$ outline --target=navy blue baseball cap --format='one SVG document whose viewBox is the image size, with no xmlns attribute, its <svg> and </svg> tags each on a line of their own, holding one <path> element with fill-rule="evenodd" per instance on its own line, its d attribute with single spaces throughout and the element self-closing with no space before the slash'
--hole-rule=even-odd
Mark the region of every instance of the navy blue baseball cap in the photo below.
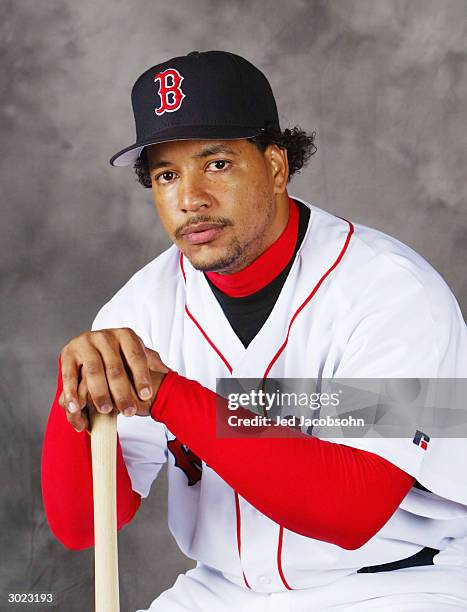
<svg viewBox="0 0 467 612">
<path fill-rule="evenodd" d="M 136 142 L 115 154 L 109 161 L 114 166 L 134 165 L 145 146 L 174 140 L 237 139 L 254 137 L 269 127 L 280 129 L 277 108 L 273 93 L 268 81 L 262 72 L 247 60 L 232 53 L 221 51 L 192 52 L 185 56 L 176 57 L 148 69 L 138 78 L 132 89 L 131 97 L 136 129 Z"/>
</svg>

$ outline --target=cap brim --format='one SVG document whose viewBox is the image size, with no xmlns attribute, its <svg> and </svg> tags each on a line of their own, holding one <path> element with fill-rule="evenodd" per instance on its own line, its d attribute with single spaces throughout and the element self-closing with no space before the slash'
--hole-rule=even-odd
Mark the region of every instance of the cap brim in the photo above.
<svg viewBox="0 0 467 612">
<path fill-rule="evenodd" d="M 181 126 L 175 126 L 156 135 L 152 138 L 144 141 L 139 141 L 115 154 L 110 160 L 111 166 L 126 166 L 134 164 L 137 160 L 144 148 L 151 145 L 160 143 L 181 140 L 210 140 L 214 139 L 225 140 L 231 140 L 254 137 L 260 134 L 262 130 L 258 127 L 232 126 L 195 126 L 191 127 Z"/>
</svg>

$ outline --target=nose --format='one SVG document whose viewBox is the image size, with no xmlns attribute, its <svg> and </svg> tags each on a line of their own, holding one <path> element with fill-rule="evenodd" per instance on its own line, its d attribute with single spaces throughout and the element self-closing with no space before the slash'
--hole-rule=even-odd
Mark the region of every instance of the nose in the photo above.
<svg viewBox="0 0 467 612">
<path fill-rule="evenodd" d="M 198 176 L 184 176 L 181 180 L 179 186 L 179 207 L 182 212 L 196 212 L 202 209 L 207 209 L 211 207 L 210 195 L 204 190 L 202 179 Z"/>
</svg>

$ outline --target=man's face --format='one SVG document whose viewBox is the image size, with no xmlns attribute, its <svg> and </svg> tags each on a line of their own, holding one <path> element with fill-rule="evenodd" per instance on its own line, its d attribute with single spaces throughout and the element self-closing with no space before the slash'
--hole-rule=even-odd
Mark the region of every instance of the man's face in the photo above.
<svg viewBox="0 0 467 612">
<path fill-rule="evenodd" d="M 228 273 L 239 271 L 248 265 L 276 240 L 287 223 L 288 209 L 286 189 L 288 170 L 286 152 L 271 144 L 263 154 L 254 144 L 244 140 L 200 140 L 196 141 L 177 141 L 153 145 L 148 148 L 148 156 L 154 202 L 162 224 L 169 237 L 198 270 Z"/>
</svg>

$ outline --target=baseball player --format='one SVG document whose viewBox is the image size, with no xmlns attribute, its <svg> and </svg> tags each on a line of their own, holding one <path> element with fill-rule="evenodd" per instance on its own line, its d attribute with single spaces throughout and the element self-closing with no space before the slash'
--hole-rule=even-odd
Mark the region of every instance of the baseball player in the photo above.
<svg viewBox="0 0 467 612">
<path fill-rule="evenodd" d="M 52 532 L 69 549 L 93 546 L 92 490 L 88 409 L 118 410 L 117 499 L 119 528 L 131 521 L 164 464 L 168 464 L 168 524 L 181 550 L 198 563 L 149 605 L 150 612 L 289 611 L 458 611 L 467 609 L 467 465 L 465 440 L 435 438 L 423 430 L 407 438 L 321 438 L 279 426 L 279 436 L 216 436 L 216 379 L 233 377 L 266 379 L 399 378 L 459 378 L 467 376 L 467 334 L 457 302 L 442 278 L 422 257 L 392 237 L 334 215 L 287 193 L 288 182 L 314 152 L 313 138 L 297 128 L 281 131 L 273 93 L 264 75 L 248 61 L 232 53 L 213 51 L 173 58 L 145 71 L 131 90 L 137 141 L 112 157 L 114 166 L 134 165 L 141 184 L 151 188 L 159 218 L 173 245 L 135 274 L 98 313 L 90 330 L 73 339 L 61 351 L 57 389 L 44 440 L 42 473 L 45 510 Z"/>
</svg>

